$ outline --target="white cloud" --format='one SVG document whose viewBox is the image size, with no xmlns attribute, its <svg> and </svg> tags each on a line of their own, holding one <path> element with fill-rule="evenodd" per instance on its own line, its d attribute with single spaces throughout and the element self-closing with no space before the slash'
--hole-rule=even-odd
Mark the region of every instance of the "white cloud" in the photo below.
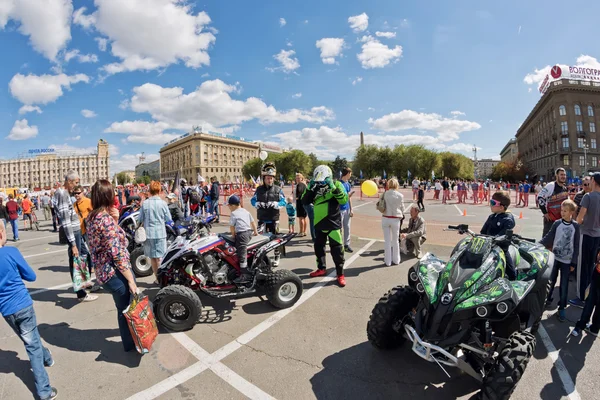
<svg viewBox="0 0 600 400">
<path fill-rule="evenodd" d="M 98 58 L 97 55 L 93 54 L 80 54 L 80 52 L 77 48 L 72 50 L 64 52 L 64 60 L 68 63 L 71 59 L 76 58 L 78 62 L 83 63 L 94 63 L 98 62 Z"/>
<path fill-rule="evenodd" d="M 363 12 L 362 14 L 354 16 L 349 17 L 348 20 L 351 29 L 356 33 L 362 32 L 366 30 L 368 27 L 368 22 L 369 18 L 367 14 Z"/>
<path fill-rule="evenodd" d="M 273 138 L 278 139 L 283 147 L 291 147 L 295 149 L 300 149 L 308 153 L 311 152 L 316 154 L 319 159 L 334 159 L 337 155 L 352 158 L 356 150 L 360 143 L 360 134 L 347 134 L 339 127 L 332 128 L 327 126 L 321 126 L 317 128 L 306 128 L 299 130 L 294 130 L 273 135 Z M 372 134 L 364 134 L 365 144 L 369 144 L 386 145 L 391 147 L 402 144 L 406 145 L 419 144 L 435 150 L 442 150 L 457 151 L 469 153 L 472 146 L 467 144 L 457 143 L 448 146 L 440 141 L 440 139 L 432 136 L 422 135 L 398 135 L 388 134 L 384 135 Z"/>
<path fill-rule="evenodd" d="M 287 47 L 291 47 L 293 46 L 293 42 L 288 40 L 287 42 L 286 40 L 286 45 Z"/>
<path fill-rule="evenodd" d="M 293 100 L 294 99 L 297 99 L 302 97 L 302 93 L 300 92 L 298 93 L 296 93 L 292 95 Z"/>
<path fill-rule="evenodd" d="M 96 37 L 94 40 L 98 43 L 98 47 L 100 51 L 104 51 L 103 52 L 107 50 L 108 39 L 99 37 Z"/>
<path fill-rule="evenodd" d="M 451 145 L 447 146 L 445 150 L 455 152 L 467 153 L 471 153 L 473 152 L 473 148 L 474 146 L 470 144 L 460 143 L 456 143 Z M 475 146 L 477 149 L 479 152 L 482 148 Z"/>
<path fill-rule="evenodd" d="M 282 50 L 277 54 L 272 57 L 280 63 L 280 67 L 272 68 L 267 68 L 270 72 L 281 71 L 288 73 L 293 72 L 300 67 L 299 61 L 296 57 L 292 57 L 296 54 L 294 50 Z"/>
<path fill-rule="evenodd" d="M 396 45 L 393 49 L 375 39 L 364 38 L 366 42 L 362 46 L 362 51 L 356 56 L 361 63 L 363 69 L 383 68 L 391 63 L 398 62 L 402 54 L 402 46 Z"/>
<path fill-rule="evenodd" d="M 396 37 L 396 32 L 383 32 L 377 31 L 376 34 L 377 37 L 382 37 L 390 39 Z"/>
<path fill-rule="evenodd" d="M 13 97 L 17 99 L 22 103 L 26 105 L 41 104 L 47 104 L 55 101 L 63 95 L 63 88 L 69 90 L 72 84 L 83 82 L 88 83 L 89 79 L 88 75 L 80 74 L 69 76 L 65 74 L 51 75 L 36 75 L 30 74 L 26 76 L 20 74 L 16 74 L 9 83 L 10 91 Z"/>
<path fill-rule="evenodd" d="M 206 78 L 210 76 L 210 74 L 209 73 L 205 73 L 201 75 L 202 78 Z"/>
<path fill-rule="evenodd" d="M 362 82 L 363 78 L 359 76 L 357 77 L 352 81 L 352 85 L 355 85 L 361 82 Z"/>
<path fill-rule="evenodd" d="M 286 22 L 285 18 L 280 18 L 279 21 L 280 28 L 281 27 L 285 26 L 287 22 Z"/>
<path fill-rule="evenodd" d="M 336 63 L 335 57 L 342 56 L 342 52 L 345 43 L 343 38 L 324 38 L 316 41 L 316 46 L 321 52 L 320 56 L 324 64 L 332 64 Z"/>
<path fill-rule="evenodd" d="M 97 116 L 97 115 L 94 111 L 86 109 L 82 109 L 84 110 L 81 110 L 81 115 L 85 117 L 86 118 L 93 118 Z"/>
<path fill-rule="evenodd" d="M 407 19 L 403 19 L 400 24 L 400 27 L 405 28 L 409 28 L 410 26 L 410 21 Z"/>
<path fill-rule="evenodd" d="M 458 139 L 458 133 L 480 129 L 481 125 L 475 122 L 450 118 L 444 118 L 438 114 L 432 113 L 421 113 L 411 110 L 404 110 L 397 113 L 391 113 L 377 119 L 370 118 L 368 121 L 373 128 L 388 132 L 393 131 L 399 131 L 413 129 L 421 131 L 432 131 L 437 133 L 441 141 L 449 141 Z"/>
<path fill-rule="evenodd" d="M 185 93 L 181 87 L 164 88 L 155 84 L 147 83 L 133 89 L 134 95 L 125 106 L 138 113 L 148 113 L 154 121 L 129 121 L 115 122 L 104 132 L 123 133 L 129 135 L 128 141 L 141 142 L 152 140 L 161 144 L 177 136 L 171 132 L 166 133 L 167 130 L 188 131 L 195 125 L 202 125 L 204 129 L 229 133 L 236 131 L 242 123 L 256 119 L 260 124 L 279 123 L 294 123 L 302 121 L 312 123 L 321 123 L 335 118 L 333 111 L 323 106 L 304 109 L 277 110 L 274 106 L 268 105 L 261 99 L 252 97 L 242 100 L 233 99 L 230 94 L 237 94 L 241 91 L 237 85 L 228 85 L 219 79 L 205 81 L 193 92 Z"/>
<path fill-rule="evenodd" d="M 64 48 L 71 38 L 70 25 L 73 8 L 71 0 L 45 0 L 42 6 L 39 0 L 3 0 L 0 3 L 0 29 L 4 29 L 7 23 L 11 19 L 19 23 L 19 32 L 29 37 L 32 47 L 51 61 L 56 61 L 57 54 Z"/>
<path fill-rule="evenodd" d="M 454 116 L 465 116 L 466 114 L 464 112 L 458 111 L 451 111 L 450 114 Z"/>
<path fill-rule="evenodd" d="M 75 22 L 84 25 L 93 25 L 95 29 L 108 39 L 111 45 L 111 54 L 122 61 L 105 65 L 102 69 L 109 75 L 127 71 L 152 70 L 166 67 L 174 63 L 184 62 L 187 67 L 196 68 L 210 64 L 209 48 L 216 42 L 215 30 L 206 26 L 212 21 L 206 12 L 193 13 L 193 6 L 182 0 L 128 0 L 125 5 L 122 0 L 95 0 L 97 10 L 91 15 L 80 14 Z"/>
<path fill-rule="evenodd" d="M 537 84 L 538 87 L 544 80 L 547 74 L 549 74 L 552 66 L 548 65 L 540 69 L 536 69 L 531 73 L 527 74 L 524 79 L 524 82 L 528 85 Z M 600 69 L 600 62 L 594 57 L 587 55 L 580 55 L 576 60 L 575 66 L 589 68 Z M 569 66 L 564 64 L 558 64 L 563 71 L 568 71 Z M 553 79 L 550 77 L 551 81 Z"/>
<path fill-rule="evenodd" d="M 66 139 L 69 140 L 76 141 L 80 140 L 81 136 L 79 135 Z"/>
<path fill-rule="evenodd" d="M 41 115 L 42 111 L 38 106 L 25 105 L 21 107 L 18 112 L 22 115 L 30 112 L 34 112 L 34 111 Z"/>
<path fill-rule="evenodd" d="M 375 111 L 375 108 L 371 107 L 368 107 L 368 111 Z"/>
<path fill-rule="evenodd" d="M 6 138 L 10 140 L 24 140 L 36 137 L 38 134 L 38 127 L 34 125 L 29 126 L 27 119 L 23 119 L 15 121 L 14 125 L 11 130 L 9 135 Z"/>
<path fill-rule="evenodd" d="M 73 24 L 79 25 L 83 28 L 87 30 L 91 29 L 96 23 L 96 17 L 94 14 L 88 15 L 83 14 L 87 11 L 87 7 L 82 7 L 78 9 L 73 13 Z"/>
</svg>

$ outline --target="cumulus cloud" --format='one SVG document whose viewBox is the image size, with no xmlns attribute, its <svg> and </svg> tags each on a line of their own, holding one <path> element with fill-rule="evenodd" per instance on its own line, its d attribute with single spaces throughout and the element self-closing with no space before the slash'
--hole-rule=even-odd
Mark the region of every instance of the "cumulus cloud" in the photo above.
<svg viewBox="0 0 600 400">
<path fill-rule="evenodd" d="M 349 17 L 348 20 L 349 25 L 352 30 L 356 33 L 362 32 L 366 30 L 368 28 L 368 24 L 369 18 L 367 14 L 363 12 L 362 14 L 354 16 Z"/>
<path fill-rule="evenodd" d="M 282 27 L 286 25 L 287 23 L 285 19 L 286 18 L 281 18 L 280 17 L 279 22 L 280 27 Z"/>
<path fill-rule="evenodd" d="M 86 109 L 82 109 L 81 112 L 82 116 L 86 118 L 93 118 L 97 116 L 97 115 L 94 111 Z"/>
<path fill-rule="evenodd" d="M 135 168 L 139 163 L 139 158 L 143 154 L 140 153 L 136 154 L 124 154 L 114 158 L 110 157 L 110 174 L 112 175 L 122 171 L 135 170 Z M 152 153 L 150 154 L 144 154 L 145 159 L 146 158 L 145 162 L 152 162 L 157 160 L 160 158 L 159 154 Z"/>
<path fill-rule="evenodd" d="M 383 44 L 378 40 L 373 38 L 372 36 L 364 36 L 360 39 L 363 43 L 361 52 L 357 56 L 358 60 L 360 61 L 363 68 L 366 69 L 382 68 L 392 63 L 398 62 L 402 54 L 402 46 L 397 45 L 393 48 Z"/>
<path fill-rule="evenodd" d="M 94 63 L 98 62 L 98 58 L 97 55 L 93 54 L 81 54 L 79 50 L 77 49 L 72 49 L 74 50 L 66 51 L 64 54 L 64 61 L 68 63 L 71 60 L 75 58 L 78 62 L 83 63 Z"/>
<path fill-rule="evenodd" d="M 55 61 L 58 54 L 71 39 L 70 25 L 73 8 L 71 0 L 45 0 L 42 6 L 38 0 L 1 0 L 0 5 L 0 30 L 4 29 L 9 19 L 19 23 L 18 31 L 24 35 L 29 36 L 32 47 L 49 60 Z"/>
<path fill-rule="evenodd" d="M 302 93 L 300 92 L 298 93 L 296 93 L 292 95 L 292 98 L 297 99 L 302 97 Z"/>
<path fill-rule="evenodd" d="M 298 58 L 294 57 L 296 51 L 292 50 L 281 50 L 279 53 L 274 55 L 273 58 L 279 62 L 281 66 L 274 68 L 267 68 L 270 72 L 281 71 L 287 73 L 293 72 L 300 67 L 300 64 Z"/>
<path fill-rule="evenodd" d="M 102 70 L 109 75 L 127 71 L 152 70 L 165 67 L 181 61 L 188 67 L 195 68 L 210 64 L 209 48 L 216 42 L 215 30 L 210 28 L 211 19 L 206 12 L 193 13 L 193 6 L 180 0 L 129 0 L 125 3 L 121 0 L 94 0 L 97 8 L 93 14 L 86 15 L 84 11 L 77 10 L 74 22 L 88 29 L 92 27 L 104 36 L 111 45 L 111 54 L 122 61 L 105 65 Z"/>
<path fill-rule="evenodd" d="M 147 83 L 133 89 L 134 94 L 125 106 L 137 113 L 148 113 L 154 121 L 130 121 L 114 122 L 105 132 L 123 133 L 128 135 L 128 141 L 141 142 L 152 140 L 156 143 L 163 143 L 179 135 L 165 130 L 188 131 L 195 125 L 201 125 L 206 130 L 212 130 L 229 134 L 239 129 L 239 124 L 256 119 L 260 124 L 279 123 L 294 123 L 302 121 L 312 123 L 321 123 L 335 118 L 334 112 L 325 106 L 314 107 L 310 109 L 300 109 L 278 110 L 257 97 L 250 97 L 244 100 L 233 99 L 231 94 L 237 94 L 241 91 L 237 85 L 229 85 L 218 79 L 205 81 L 193 92 L 187 93 L 180 87 L 165 88 L 155 84 Z"/>
<path fill-rule="evenodd" d="M 89 15 L 83 14 L 87 11 L 87 7 L 82 7 L 78 9 L 73 13 L 73 24 L 79 25 L 83 28 L 87 30 L 91 29 L 96 23 L 96 18 L 94 14 Z"/>
<path fill-rule="evenodd" d="M 41 115 L 42 111 L 38 106 L 25 105 L 21 107 L 18 112 L 22 115 L 30 112 L 34 112 L 34 111 Z"/>
<path fill-rule="evenodd" d="M 16 74 L 9 83 L 9 88 L 12 96 L 22 103 L 26 105 L 40 104 L 44 105 L 55 101 L 63 95 L 63 89 L 70 90 L 71 85 L 81 82 L 89 83 L 89 77 L 84 74 L 80 74 L 69 76 L 63 73 L 56 75 L 36 75 L 30 74 L 26 76 L 21 74 Z"/>
<path fill-rule="evenodd" d="M 27 119 L 20 120 L 16 120 L 9 134 L 6 138 L 10 140 L 24 140 L 36 137 L 38 134 L 38 127 L 34 125 L 30 126 Z"/>
<path fill-rule="evenodd" d="M 477 130 L 482 126 L 475 122 L 450 118 L 446 118 L 434 113 L 421 113 L 411 110 L 402 110 L 402 111 L 385 115 L 377 119 L 370 118 L 367 122 L 375 129 L 387 132 L 407 130 L 413 129 L 421 131 L 431 131 L 437 133 L 440 140 L 445 141 L 450 141 L 458 139 L 459 133 L 463 132 Z"/>
<path fill-rule="evenodd" d="M 321 52 L 320 56 L 324 64 L 333 64 L 337 62 L 335 58 L 341 56 L 344 45 L 345 44 L 344 39 L 340 38 L 324 38 L 316 41 L 316 46 Z"/>
<path fill-rule="evenodd" d="M 383 32 L 377 31 L 376 34 L 377 37 L 382 37 L 390 39 L 396 37 L 396 32 Z"/>
<path fill-rule="evenodd" d="M 466 114 L 464 112 L 458 111 L 451 111 L 450 114 L 454 116 L 465 116 Z"/>
<path fill-rule="evenodd" d="M 352 81 L 352 85 L 355 85 L 361 82 L 362 82 L 363 78 L 359 76 L 357 77 Z"/>
<path fill-rule="evenodd" d="M 107 50 L 108 40 L 109 39 L 98 37 L 97 36 L 94 40 L 98 43 L 98 47 L 100 51 L 104 51 L 103 52 Z"/>
<path fill-rule="evenodd" d="M 540 69 L 534 69 L 534 71 L 528 74 L 524 78 L 524 82 L 528 85 L 532 85 L 536 84 L 538 87 L 545 79 L 546 75 L 550 74 L 550 71 L 553 66 L 548 65 Z M 600 69 L 600 62 L 594 57 L 587 55 L 580 55 L 576 60 L 575 66 L 589 68 Z M 569 66 L 565 64 L 558 64 L 564 72 L 566 69 L 567 73 Z M 551 81 L 552 79 L 551 75 L 550 77 Z"/>
</svg>

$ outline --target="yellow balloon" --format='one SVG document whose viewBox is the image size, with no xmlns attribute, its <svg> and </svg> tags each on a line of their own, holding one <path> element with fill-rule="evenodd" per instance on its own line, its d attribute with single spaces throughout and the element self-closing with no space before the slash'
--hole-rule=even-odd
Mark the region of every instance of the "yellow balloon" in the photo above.
<svg viewBox="0 0 600 400">
<path fill-rule="evenodd" d="M 371 180 L 367 180 L 362 183 L 361 188 L 362 191 L 364 195 L 369 196 L 373 196 L 377 194 L 378 190 L 376 183 Z"/>
</svg>

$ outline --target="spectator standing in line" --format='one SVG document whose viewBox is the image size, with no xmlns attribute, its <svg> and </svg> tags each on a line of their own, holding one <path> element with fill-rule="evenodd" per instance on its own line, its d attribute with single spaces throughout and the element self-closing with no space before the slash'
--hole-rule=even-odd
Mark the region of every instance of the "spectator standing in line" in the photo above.
<svg viewBox="0 0 600 400">
<path fill-rule="evenodd" d="M 517 207 L 521 206 L 521 205 L 524 201 L 524 197 L 523 192 L 524 188 L 523 183 L 521 180 L 518 184 L 517 190 L 518 192 L 518 202 L 516 206 Z"/>
<path fill-rule="evenodd" d="M 389 181 L 388 189 L 382 196 L 386 205 L 385 210 L 382 214 L 382 227 L 384 235 L 384 261 L 386 266 L 397 265 L 401 262 L 399 237 L 401 222 L 404 217 L 404 200 L 403 196 L 399 190 L 399 185 L 397 179 L 393 178 Z"/>
<path fill-rule="evenodd" d="M 200 192 L 201 197 L 200 206 L 200 214 L 203 215 L 208 212 L 207 211 L 207 205 L 209 194 L 205 180 L 201 175 L 198 179 L 198 188 Z"/>
<path fill-rule="evenodd" d="M 539 200 L 538 196 L 542 189 L 542 186 L 539 180 L 536 185 L 534 187 L 534 193 L 536 204 L 536 208 L 539 208 Z"/>
<path fill-rule="evenodd" d="M 52 216 L 50 204 L 51 200 L 47 192 L 45 192 L 43 196 L 41 198 L 41 204 L 44 214 L 44 216 L 46 221 Z"/>
<path fill-rule="evenodd" d="M 151 266 L 156 279 L 160 260 L 166 252 L 167 242 L 166 223 L 173 224 L 170 212 L 166 203 L 159 196 L 162 189 L 159 181 L 151 181 L 149 193 L 151 196 L 142 203 L 138 217 L 138 222 L 142 224 L 146 232 L 146 240 L 144 243 L 144 252 L 145 256 L 151 259 Z"/>
<path fill-rule="evenodd" d="M 119 206 L 119 208 L 123 206 L 123 193 L 121 187 L 118 187 L 117 190 L 117 195 Z"/>
<path fill-rule="evenodd" d="M 579 212 L 581 208 L 581 203 L 583 196 L 587 193 L 591 192 L 591 178 L 590 176 L 586 176 L 583 180 L 582 185 L 582 190 L 581 190 L 575 195 L 574 200 L 575 203 L 577 207 L 577 209 L 575 213 L 574 218 L 577 218 Z"/>
<path fill-rule="evenodd" d="M 423 204 L 424 196 L 424 192 L 422 184 L 419 188 L 417 195 L 417 200 L 418 198 L 417 205 L 419 206 L 420 210 L 421 211 L 425 211 L 424 202 Z"/>
<path fill-rule="evenodd" d="M 303 204 L 301 199 L 303 194 L 306 189 L 305 177 L 301 173 L 297 173 L 295 177 L 296 181 L 296 187 L 294 193 L 295 200 L 296 206 L 297 217 L 299 221 L 299 237 L 305 237 L 307 228 L 307 212 Z M 314 241 L 314 229 L 311 225 L 311 235 Z"/>
<path fill-rule="evenodd" d="M 449 190 L 450 186 L 447 176 L 441 183 L 442 188 L 443 192 L 442 196 L 442 204 L 447 204 L 447 200 L 451 199 L 450 198 Z"/>
<path fill-rule="evenodd" d="M 351 219 L 353 215 L 351 198 L 354 192 L 352 190 L 352 186 L 349 181 L 351 177 L 352 173 L 351 169 L 346 167 L 342 171 L 341 183 L 345 191 L 348 196 L 348 202 L 339 206 L 341 214 L 342 222 L 342 226 L 344 238 L 344 250 L 349 253 L 353 253 L 351 246 L 350 248 L 351 234 Z M 414 180 L 418 181 L 417 179 Z"/>
<path fill-rule="evenodd" d="M 55 193 L 54 201 L 58 216 L 68 242 L 68 248 L 69 266 L 71 278 L 73 279 L 74 265 L 74 259 L 77 257 L 86 260 L 88 255 L 87 247 L 83 241 L 79 218 L 74 208 L 70 193 L 75 187 L 79 185 L 79 177 L 77 172 L 70 170 L 65 176 L 64 186 L 57 189 Z M 89 294 L 82 289 L 77 292 L 77 299 L 81 302 L 89 302 L 97 300 L 98 296 Z"/>
<path fill-rule="evenodd" d="M 73 189 L 73 194 L 76 200 L 74 204 L 74 207 L 79 217 L 81 233 L 83 238 L 82 246 L 86 248 L 88 267 L 91 274 L 93 271 L 93 265 L 91 255 L 89 254 L 88 239 L 86 227 L 86 220 L 89 214 L 92 210 L 92 204 L 90 199 L 84 195 L 82 187 L 78 185 Z M 92 286 L 90 291 L 95 291 L 99 289 L 99 286 L 95 285 Z"/>
<path fill-rule="evenodd" d="M 477 181 L 478 180 L 473 180 L 471 187 L 473 194 L 473 196 L 474 204 L 478 204 L 479 200 L 479 185 Z"/>
<path fill-rule="evenodd" d="M 289 233 L 295 233 L 296 211 L 292 197 L 288 197 L 287 200 L 286 208 L 286 212 L 288 216 L 288 229 Z"/>
<path fill-rule="evenodd" d="M 8 197 L 8 201 L 6 204 L 6 208 L 9 218 L 10 223 L 12 228 L 13 238 L 13 242 L 19 241 L 18 226 L 18 213 L 20 208 L 18 204 L 14 199 L 14 195 L 10 193 Z"/>
<path fill-rule="evenodd" d="M 483 202 L 486 202 L 486 204 L 489 200 L 490 187 L 490 183 L 489 180 L 485 180 L 487 181 L 482 181 L 481 187 L 482 193 Z"/>
<path fill-rule="evenodd" d="M 543 214 L 543 230 L 542 237 L 546 236 L 554 222 L 561 218 L 560 209 L 563 201 L 568 198 L 568 194 L 566 184 L 566 173 L 564 168 L 558 168 L 555 172 L 555 181 L 546 184 L 538 195 L 539 206 Z"/>
<path fill-rule="evenodd" d="M 53 231 L 54 233 L 58 232 L 59 221 L 58 220 L 58 215 L 56 211 L 55 203 L 54 201 L 55 189 L 52 189 L 50 195 L 50 208 L 52 217 Z M 54 186 L 57 187 L 59 186 Z"/>
<path fill-rule="evenodd" d="M 216 223 L 219 223 L 220 219 L 219 201 L 220 191 L 220 184 L 218 181 L 216 176 L 211 177 L 211 187 L 209 193 L 211 204 L 211 208 L 210 212 L 216 216 Z"/>
<path fill-rule="evenodd" d="M 435 187 L 434 192 L 434 200 L 439 200 L 440 191 L 442 190 L 442 186 L 439 180 L 440 179 L 436 179 L 434 187 Z"/>
<path fill-rule="evenodd" d="M 125 201 L 128 205 L 129 201 L 130 194 L 129 185 L 125 186 L 124 194 L 125 196 Z"/>
<path fill-rule="evenodd" d="M 57 396 L 58 390 L 51 387 L 45 367 L 52 367 L 55 363 L 49 350 L 43 346 L 38 330 L 36 316 L 32 299 L 23 281 L 35 282 L 36 274 L 27 263 L 17 248 L 11 247 L 5 247 L 7 236 L 5 226 L 0 222 L 0 265 L 3 265 L 0 269 L 0 313 L 18 337 L 22 340 L 29 358 L 36 388 L 37 395 L 43 400 L 54 400 Z"/>
<path fill-rule="evenodd" d="M 8 226 L 10 218 L 9 217 L 8 212 L 5 205 L 3 204 L 4 202 L 4 198 L 0 197 L 0 220 L 4 225 L 6 227 Z"/>
<path fill-rule="evenodd" d="M 581 255 L 577 271 L 577 279 L 578 297 L 569 301 L 571 305 L 583 308 L 585 301 L 585 293 L 592 280 L 592 275 L 595 267 L 598 251 L 600 247 L 600 173 L 597 172 L 592 175 L 591 186 L 592 190 L 584 195 L 581 201 L 581 208 L 578 214 L 577 222 L 580 226 L 581 236 Z"/>
<path fill-rule="evenodd" d="M 531 190 L 531 186 L 528 181 L 524 181 L 523 188 L 524 203 L 524 207 L 527 208 L 529 207 L 529 195 Z"/>
<path fill-rule="evenodd" d="M 412 182 L 413 200 L 417 200 L 418 196 L 418 191 L 420 184 L 420 183 L 419 179 L 415 177 L 415 178 Z"/>
<path fill-rule="evenodd" d="M 21 207 L 23 212 L 23 221 L 29 220 L 29 227 L 32 231 L 33 229 L 33 225 L 32 217 L 33 207 L 34 205 L 29 198 L 29 194 L 25 194 L 23 199 L 21 203 Z M 25 230 L 27 230 L 26 225 L 25 223 Z"/>
<path fill-rule="evenodd" d="M 180 196 L 182 204 L 181 204 L 185 219 L 189 214 L 189 205 L 188 207 L 189 199 L 189 195 L 188 190 L 187 183 L 186 179 L 181 178 L 183 179 L 180 179 Z"/>
</svg>

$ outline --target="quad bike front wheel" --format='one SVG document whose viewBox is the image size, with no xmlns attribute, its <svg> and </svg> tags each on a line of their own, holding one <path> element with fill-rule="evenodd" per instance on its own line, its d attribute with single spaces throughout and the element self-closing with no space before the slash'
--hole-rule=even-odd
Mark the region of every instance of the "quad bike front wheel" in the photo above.
<svg viewBox="0 0 600 400">
<path fill-rule="evenodd" d="M 144 246 L 138 246 L 131 252 L 130 259 L 131 266 L 133 271 L 137 277 L 144 277 L 152 275 L 151 259 L 144 255 Z"/>
<path fill-rule="evenodd" d="M 506 345 L 502 350 L 490 372 L 484 379 L 480 397 L 484 400 L 508 400 L 522 377 L 530 359 L 532 357 L 536 344 L 535 336 L 528 332 L 524 331 L 514 333 L 510 336 Z"/>
<path fill-rule="evenodd" d="M 373 346 L 383 349 L 389 349 L 397 347 L 403 343 L 406 339 L 402 332 L 396 332 L 393 327 L 397 322 L 408 316 L 412 309 L 418 305 L 419 299 L 418 293 L 412 288 L 408 286 L 397 286 L 385 294 L 374 307 L 367 326 L 367 333 L 368 339 Z"/>
<path fill-rule="evenodd" d="M 294 305 L 302 295 L 303 287 L 301 279 L 294 273 L 288 270 L 282 269 L 283 270 L 278 270 L 267 276 L 265 286 L 265 294 L 270 303 L 277 308 L 288 308 Z"/>
<path fill-rule="evenodd" d="M 167 328 L 172 331 L 178 332 L 191 329 L 197 322 L 201 315 L 202 307 L 202 303 L 194 291 L 186 286 L 178 285 L 166 286 L 158 292 L 154 300 L 154 305 L 155 315 L 158 321 Z"/>
</svg>

